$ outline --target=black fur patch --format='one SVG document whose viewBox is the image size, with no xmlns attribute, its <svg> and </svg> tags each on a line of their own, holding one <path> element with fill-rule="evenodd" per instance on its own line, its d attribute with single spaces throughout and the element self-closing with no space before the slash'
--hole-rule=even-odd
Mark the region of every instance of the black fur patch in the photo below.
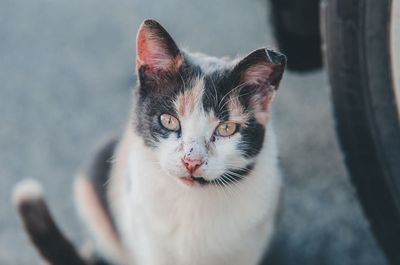
<svg viewBox="0 0 400 265">
<path fill-rule="evenodd" d="M 254 163 L 251 163 L 246 166 L 240 169 L 231 169 L 225 173 L 220 177 L 226 183 L 231 184 L 229 183 L 234 183 L 239 181 L 244 177 L 250 173 L 253 169 L 254 167 Z"/>
<path fill-rule="evenodd" d="M 234 87 L 232 78 L 230 78 L 230 71 L 224 69 L 219 71 L 214 72 L 205 76 L 204 77 L 204 93 L 202 101 L 204 109 L 207 113 L 213 111 L 217 118 L 222 121 L 226 121 L 229 120 L 228 102 L 229 98 L 227 95 Z"/>
<path fill-rule="evenodd" d="M 116 148 L 119 141 L 119 137 L 115 136 L 107 141 L 99 150 L 98 149 L 90 162 L 86 167 L 84 175 L 90 179 L 88 179 L 95 190 L 99 200 L 103 208 L 105 213 L 109 219 L 114 229 L 114 231 L 117 235 L 119 234 L 116 227 L 115 222 L 112 216 L 109 203 L 107 196 L 107 192 L 108 184 L 110 180 L 110 173 L 112 165 L 112 161 L 114 154 Z"/>
<path fill-rule="evenodd" d="M 251 118 L 248 123 L 246 127 L 240 129 L 240 132 L 242 139 L 237 148 L 242 151 L 245 158 L 250 158 L 258 155 L 261 150 L 263 146 L 265 132 L 265 128 L 257 122 L 255 118 Z"/>
<path fill-rule="evenodd" d="M 171 134 L 175 134 L 178 138 L 182 132 L 172 132 L 166 129 L 160 124 L 159 119 L 160 115 L 167 113 L 177 117 L 177 110 L 175 109 L 174 102 L 179 94 L 191 88 L 189 85 L 191 81 L 203 75 L 200 67 L 191 63 L 188 59 L 184 59 L 183 63 L 178 72 L 173 75 L 170 73 L 160 73 L 157 83 L 140 81 L 138 88 L 139 90 L 137 102 L 137 107 L 134 111 L 134 117 L 136 117 L 134 121 L 136 130 L 143 138 L 148 147 L 156 147 L 161 137 L 162 138 L 168 138 Z M 182 53 L 183 59 L 186 56 Z M 146 77 L 144 75 L 141 80 Z"/>
<path fill-rule="evenodd" d="M 251 163 L 246 166 L 242 168 L 238 169 L 230 169 L 216 179 L 212 180 L 207 180 L 201 177 L 202 178 L 194 178 L 202 185 L 211 185 L 209 184 L 216 185 L 225 185 L 238 182 L 243 179 L 246 175 L 250 174 L 250 173 L 254 167 L 254 163 Z"/>
<path fill-rule="evenodd" d="M 62 265 L 69 265 L 73 264 L 80 265 L 89 265 L 80 255 L 72 244 L 62 233 L 52 218 L 45 202 L 43 199 L 33 199 L 35 200 L 25 201 L 18 205 L 18 210 L 20 214 L 26 230 L 31 240 L 41 255 L 49 264 Z"/>
</svg>

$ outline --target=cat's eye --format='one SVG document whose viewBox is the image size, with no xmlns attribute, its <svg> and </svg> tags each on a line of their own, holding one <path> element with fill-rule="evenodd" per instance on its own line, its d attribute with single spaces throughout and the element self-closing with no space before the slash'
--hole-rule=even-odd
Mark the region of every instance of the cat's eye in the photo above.
<svg viewBox="0 0 400 265">
<path fill-rule="evenodd" d="M 225 123 L 221 123 L 216 129 L 216 135 L 223 137 L 227 137 L 231 136 L 237 132 L 238 126 L 236 123 L 232 122 L 223 122 Z"/>
<path fill-rule="evenodd" d="M 160 117 L 160 122 L 162 126 L 168 130 L 173 131 L 178 131 L 180 128 L 180 124 L 178 119 L 171 115 L 167 114 L 162 114 Z"/>
</svg>

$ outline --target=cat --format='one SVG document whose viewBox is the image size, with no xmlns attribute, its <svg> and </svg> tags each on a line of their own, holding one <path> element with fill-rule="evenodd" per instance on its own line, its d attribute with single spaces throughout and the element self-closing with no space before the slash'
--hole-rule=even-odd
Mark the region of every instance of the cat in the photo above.
<svg viewBox="0 0 400 265">
<path fill-rule="evenodd" d="M 181 50 L 163 27 L 154 20 L 145 20 L 138 30 L 136 52 L 137 86 L 134 90 L 132 118 L 121 138 L 110 141 L 96 156 L 89 170 L 78 177 L 75 184 L 75 193 L 79 210 L 92 236 L 96 251 L 103 259 L 113 264 L 178 265 L 258 264 L 267 249 L 273 235 L 282 189 L 282 181 L 277 159 L 277 149 L 270 119 L 271 105 L 279 86 L 286 64 L 286 56 L 270 49 L 260 48 L 242 58 L 232 60 L 216 58 Z M 51 264 L 98 264 L 78 252 L 57 227 L 49 213 L 38 183 L 18 185 L 14 195 L 14 200 L 28 233 L 44 259 Z"/>
</svg>

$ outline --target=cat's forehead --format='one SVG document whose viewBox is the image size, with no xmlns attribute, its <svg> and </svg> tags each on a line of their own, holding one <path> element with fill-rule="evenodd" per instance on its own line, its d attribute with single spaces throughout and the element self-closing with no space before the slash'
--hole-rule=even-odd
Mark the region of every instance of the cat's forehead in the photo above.
<svg viewBox="0 0 400 265">
<path fill-rule="evenodd" d="M 202 100 L 204 93 L 204 78 L 199 76 L 195 76 L 197 77 L 193 77 L 184 84 L 184 89 L 179 92 L 174 103 L 176 111 L 180 117 L 185 117 L 189 116 L 192 112 L 199 112 L 202 108 Z"/>
<path fill-rule="evenodd" d="M 233 93 L 234 84 L 230 78 L 229 74 L 225 68 L 219 68 L 200 75 L 193 76 L 185 85 L 186 87 L 177 94 L 174 104 L 176 112 L 180 118 L 191 118 L 195 117 L 197 119 L 202 116 L 205 116 L 209 124 L 215 124 L 221 121 L 233 120 L 240 124 L 244 124 L 248 118 L 244 111 L 244 107 L 238 98 L 237 94 Z"/>
<path fill-rule="evenodd" d="M 235 60 L 230 59 L 229 57 L 225 57 L 219 58 L 211 56 L 201 53 L 184 53 L 185 58 L 191 63 L 199 67 L 203 73 L 208 74 L 221 72 L 225 72 L 233 67 L 233 66 L 237 61 L 237 59 Z"/>
<path fill-rule="evenodd" d="M 230 65 L 226 61 L 201 54 L 185 54 L 185 59 L 186 65 L 178 75 L 176 82 L 177 88 L 173 92 L 175 100 L 173 105 L 178 115 L 182 117 L 185 117 L 196 111 L 211 112 L 210 106 L 214 106 L 218 105 L 221 98 L 222 98 L 219 94 L 226 89 L 223 81 L 227 79 Z"/>
</svg>

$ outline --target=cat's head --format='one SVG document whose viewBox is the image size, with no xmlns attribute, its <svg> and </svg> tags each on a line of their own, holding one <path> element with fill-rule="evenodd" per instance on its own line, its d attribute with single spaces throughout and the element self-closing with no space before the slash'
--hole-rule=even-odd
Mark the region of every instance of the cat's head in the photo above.
<svg viewBox="0 0 400 265">
<path fill-rule="evenodd" d="M 285 68 L 286 56 L 268 49 L 258 49 L 241 59 L 230 61 L 197 55 L 191 55 L 180 50 L 172 38 L 160 24 L 153 20 L 145 20 L 140 28 L 137 37 L 137 45 L 136 64 L 139 80 L 135 109 L 134 129 L 144 138 L 145 145 L 154 152 L 157 158 L 157 162 L 166 175 L 189 185 L 221 184 L 239 181 L 248 175 L 254 166 L 256 158 L 263 147 L 265 131 L 267 124 L 270 106 L 277 90 Z"/>
</svg>

